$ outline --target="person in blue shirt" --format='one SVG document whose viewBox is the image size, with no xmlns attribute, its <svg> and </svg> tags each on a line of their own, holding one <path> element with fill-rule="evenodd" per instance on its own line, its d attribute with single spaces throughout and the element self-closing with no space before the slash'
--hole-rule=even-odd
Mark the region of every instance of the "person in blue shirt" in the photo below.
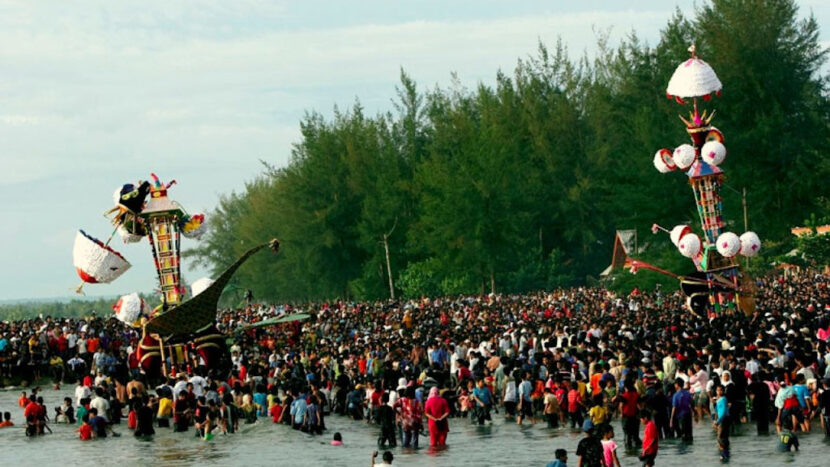
<svg viewBox="0 0 830 467">
<path fill-rule="evenodd" d="M 471 395 L 475 403 L 473 421 L 477 420 L 479 425 L 483 425 L 486 420 L 492 422 L 490 412 L 492 405 L 492 395 L 488 387 L 485 386 L 483 378 L 478 378 L 476 382 L 476 386 L 473 390 Z"/>
<path fill-rule="evenodd" d="M 292 427 L 297 430 L 301 429 L 304 423 L 305 418 L 307 409 L 307 404 L 306 400 L 305 395 L 297 395 L 297 391 L 294 391 L 295 399 L 292 403 L 290 409 L 290 414 L 292 415 L 293 419 Z"/>
<path fill-rule="evenodd" d="M 730 444 L 729 440 L 730 424 L 730 416 L 728 402 L 724 392 L 724 388 L 721 384 L 716 387 L 716 419 L 714 423 L 714 427 L 717 431 L 717 438 L 722 461 L 728 461 L 729 457 L 729 450 Z"/>
<path fill-rule="evenodd" d="M 682 435 L 683 441 L 688 442 L 693 442 L 692 429 L 692 396 L 685 387 L 684 379 L 678 378 L 675 381 L 675 387 L 676 391 L 672 398 L 672 407 L 670 424 L 671 428 L 680 435 Z"/>
<path fill-rule="evenodd" d="M 797 374 L 793 388 L 803 414 L 810 414 L 812 407 L 809 389 L 807 388 L 805 376 L 802 374 Z M 811 428 L 810 425 L 810 416 L 805 416 L 803 417 L 798 417 L 801 423 L 801 429 L 805 432 L 809 432 Z M 796 427 L 793 428 L 795 431 Z"/>
<path fill-rule="evenodd" d="M 266 390 L 265 386 L 261 384 L 256 386 L 256 391 L 253 395 L 253 400 L 257 406 L 257 416 L 267 416 L 268 404 Z"/>
<path fill-rule="evenodd" d="M 535 419 L 533 411 L 531 396 L 532 390 L 532 384 L 530 380 L 531 375 L 530 372 L 525 372 L 521 382 L 518 387 L 519 399 L 517 422 L 518 426 L 522 424 L 522 420 L 527 417 L 531 419 L 532 424 L 535 424 Z"/>
<path fill-rule="evenodd" d="M 555 460 L 549 463 L 544 467 L 567 467 L 567 451 L 564 449 L 556 449 L 555 454 Z"/>
</svg>

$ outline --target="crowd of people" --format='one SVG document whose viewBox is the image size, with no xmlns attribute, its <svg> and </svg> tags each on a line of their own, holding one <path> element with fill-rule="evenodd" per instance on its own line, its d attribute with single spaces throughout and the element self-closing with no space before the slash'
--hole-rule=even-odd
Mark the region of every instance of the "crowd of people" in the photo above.
<svg viewBox="0 0 830 467">
<path fill-rule="evenodd" d="M 68 398 L 50 414 L 43 402 L 43 390 L 21 394 L 22 424 L 30 435 L 42 433 L 54 422 L 77 423 L 81 440 L 112 435 L 123 417 L 136 436 L 150 438 L 159 427 L 192 432 L 208 440 L 218 433 L 235 433 L 241 424 L 270 420 L 317 436 L 327 431 L 326 418 L 341 416 L 376 425 L 381 449 L 421 447 L 421 436 L 428 434 L 430 447 L 445 446 L 451 423 L 487 424 L 502 416 L 519 425 L 543 422 L 550 429 L 569 426 L 586 432 L 575 452 L 582 465 L 619 465 L 612 421 L 620 420 L 624 449 L 637 453 L 645 465 L 654 465 L 660 440 L 674 438 L 691 443 L 695 430 L 715 429 L 721 458 L 730 457 L 730 436 L 739 424 L 751 424 L 759 435 L 769 433 L 773 423 L 782 449 L 798 449 L 798 435 L 821 430 L 830 436 L 830 292 L 827 276 L 811 271 L 757 279 L 756 310 L 751 316 L 730 309 L 708 317 L 689 313 L 679 292 L 656 290 L 617 295 L 601 287 L 583 287 L 519 295 L 492 295 L 364 303 L 338 302 L 277 306 L 255 304 L 218 313 L 216 326 L 231 339 L 231 369 L 226 373 L 206 369 L 195 352 L 184 362 L 168 362 L 169 376 L 158 381 L 143 375 L 134 354 L 141 332 L 103 316 L 78 319 L 49 318 L 0 323 L 0 378 L 15 378 L 33 382 L 49 376 L 55 385 L 75 383 L 75 398 Z M 299 311 L 311 314 L 306 321 L 252 328 L 258 321 Z M 564 465 L 568 452 L 557 452 L 552 465 Z M 8 410 L 3 423 L 12 423 Z"/>
</svg>

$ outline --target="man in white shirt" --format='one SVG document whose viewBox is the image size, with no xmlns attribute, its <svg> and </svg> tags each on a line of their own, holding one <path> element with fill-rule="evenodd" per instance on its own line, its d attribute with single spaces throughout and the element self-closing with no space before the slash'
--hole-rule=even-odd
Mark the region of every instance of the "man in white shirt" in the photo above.
<svg viewBox="0 0 830 467">
<path fill-rule="evenodd" d="M 173 392 L 174 400 L 177 399 L 180 392 L 186 391 L 188 382 L 185 374 L 180 374 L 177 381 L 173 388 Z"/>
<path fill-rule="evenodd" d="M 86 339 L 83 333 L 81 333 L 80 337 L 76 340 L 76 345 L 78 349 L 78 353 L 81 358 L 85 358 L 87 352 Z"/>
<path fill-rule="evenodd" d="M 189 382 L 193 385 L 193 390 L 194 394 L 198 397 L 202 396 L 204 393 L 204 389 L 208 386 L 207 380 L 200 375 L 197 374 L 190 378 Z"/>
<path fill-rule="evenodd" d="M 755 375 L 760 369 L 760 363 L 755 355 L 746 364 L 746 369 L 751 375 Z"/>
<path fill-rule="evenodd" d="M 67 342 L 69 354 L 75 354 L 75 349 L 77 342 L 78 336 L 70 329 L 66 335 Z"/>
<path fill-rule="evenodd" d="M 81 406 L 81 400 L 85 398 L 90 398 L 91 392 L 89 388 L 83 385 L 82 380 L 79 380 L 75 389 L 74 394 L 77 406 Z"/>
<path fill-rule="evenodd" d="M 107 422 L 109 421 L 108 414 L 110 407 L 109 401 L 106 400 L 103 396 L 103 391 L 100 387 L 96 389 L 96 396 L 91 400 L 90 404 L 90 408 L 94 408 L 97 409 L 98 415 L 105 419 Z"/>
</svg>

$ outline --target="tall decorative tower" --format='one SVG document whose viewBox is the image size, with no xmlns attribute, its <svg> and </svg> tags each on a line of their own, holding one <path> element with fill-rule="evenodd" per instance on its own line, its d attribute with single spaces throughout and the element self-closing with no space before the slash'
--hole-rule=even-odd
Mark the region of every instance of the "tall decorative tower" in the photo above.
<svg viewBox="0 0 830 467">
<path fill-rule="evenodd" d="M 180 304 L 186 292 L 181 283 L 180 258 L 181 251 L 179 223 L 185 214 L 179 206 L 168 198 L 167 191 L 175 182 L 175 180 L 163 185 L 155 174 L 151 174 L 153 182 L 150 188 L 150 198 L 140 215 L 144 222 L 151 247 L 157 272 L 161 294 L 163 311 Z"/>
<path fill-rule="evenodd" d="M 726 231 L 722 215 L 722 200 L 720 192 L 726 176 L 720 166 L 724 161 L 727 153 L 722 132 L 710 124 L 716 112 L 699 111 L 698 98 L 707 103 L 714 96 L 720 96 L 722 85 L 711 66 L 696 55 L 695 45 L 689 48 L 691 57 L 679 65 L 670 79 L 665 96 L 684 106 L 688 100 L 692 100 L 693 109 L 688 118 L 680 117 L 691 139 L 691 144 L 682 144 L 673 150 L 661 149 L 655 154 L 653 161 L 655 168 L 662 173 L 678 170 L 685 171 L 692 190 L 703 236 L 693 233 L 690 226 L 678 225 L 670 231 L 655 224 L 652 229 L 655 234 L 659 230 L 666 231 L 681 253 L 693 261 L 698 273 L 680 279 L 689 298 L 688 305 L 694 311 L 718 312 L 723 308 L 739 304 L 741 289 L 738 264 L 735 260 L 736 255 L 741 254 L 748 257 L 756 255 L 761 247 L 759 237 L 753 232 L 747 232 L 740 236 Z M 646 267 L 643 263 L 634 266 Z"/>
</svg>

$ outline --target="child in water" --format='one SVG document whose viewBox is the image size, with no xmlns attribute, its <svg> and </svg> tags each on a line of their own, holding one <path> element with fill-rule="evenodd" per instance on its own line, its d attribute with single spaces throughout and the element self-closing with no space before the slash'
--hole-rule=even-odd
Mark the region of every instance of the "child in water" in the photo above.
<svg viewBox="0 0 830 467">
<path fill-rule="evenodd" d="M 0 428 L 10 427 L 14 426 L 14 424 L 11 420 L 11 413 L 9 412 L 4 412 L 3 416 L 3 420 L 0 424 Z"/>
<path fill-rule="evenodd" d="M 76 430 L 79 432 L 80 440 L 87 441 L 92 439 L 92 427 L 89 422 L 89 414 L 85 413 L 82 418 L 81 422 L 81 426 Z"/>
<path fill-rule="evenodd" d="M 469 397 L 468 390 L 462 387 L 458 401 L 460 413 L 460 417 L 465 418 L 470 410 L 472 406 L 472 402 Z"/>
<path fill-rule="evenodd" d="M 789 452 L 793 449 L 797 452 L 799 449 L 799 441 L 797 436 L 787 428 L 784 428 L 779 435 L 778 451 L 783 452 Z"/>
<path fill-rule="evenodd" d="M 620 467 L 620 463 L 616 453 L 617 449 L 617 445 L 613 438 L 614 438 L 614 428 L 609 424 L 604 424 L 602 427 L 604 431 L 601 441 L 603 448 L 604 465 L 610 467 Z"/>
<path fill-rule="evenodd" d="M 390 447 L 396 447 L 395 412 L 389 405 L 389 393 L 383 393 L 381 400 L 382 403 L 378 410 L 377 421 L 380 426 L 381 430 L 380 436 L 378 440 L 378 445 L 383 448 L 387 442 Z"/>
<path fill-rule="evenodd" d="M 342 440 L 342 436 L 340 432 L 336 432 L 333 436 L 333 440 L 330 442 L 331 446 L 342 446 L 343 444 Z"/>
</svg>

